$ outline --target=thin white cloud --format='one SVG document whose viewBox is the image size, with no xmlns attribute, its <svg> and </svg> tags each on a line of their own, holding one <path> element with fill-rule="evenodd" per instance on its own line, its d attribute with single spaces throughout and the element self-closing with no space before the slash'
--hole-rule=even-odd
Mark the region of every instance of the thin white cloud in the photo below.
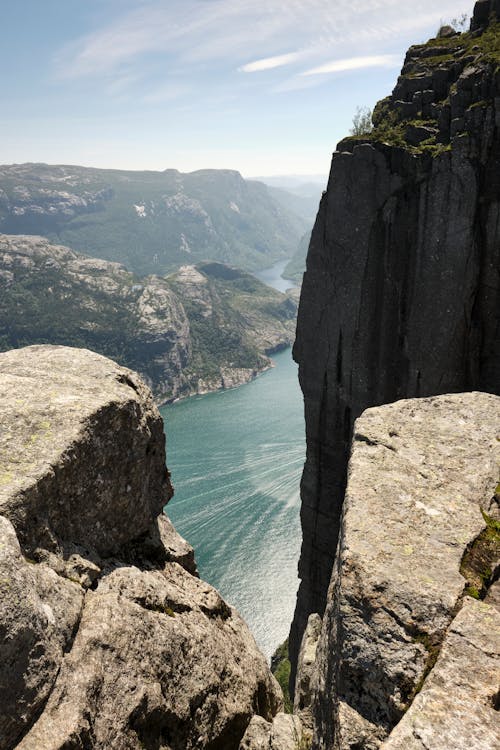
<svg viewBox="0 0 500 750">
<path fill-rule="evenodd" d="M 387 50 L 387 42 L 401 37 L 404 33 L 439 24 L 440 18 L 450 17 L 469 7 L 472 0 L 442 0 L 437 8 L 435 0 L 415 0 L 411 15 L 399 0 L 315 0 L 266 0 L 266 4 L 248 0 L 142 0 L 134 9 L 111 18 L 108 24 L 74 40 L 58 52 L 55 63 L 58 78 L 101 77 L 121 76 L 132 67 L 142 69 L 148 59 L 163 59 L 184 72 L 195 66 L 222 62 L 228 74 L 236 70 L 248 73 L 286 67 L 306 57 L 318 62 L 332 56 L 332 49 L 338 58 L 357 55 L 378 56 Z M 301 51 L 281 54 L 284 39 L 292 49 Z"/>
<path fill-rule="evenodd" d="M 337 60 L 329 62 L 303 72 L 299 75 L 304 76 L 311 76 L 352 71 L 361 69 L 379 67 L 394 67 L 400 64 L 400 57 L 397 55 L 376 55 L 374 56 L 362 56 Z"/>
<path fill-rule="evenodd" d="M 167 84 L 145 94 L 142 99 L 145 103 L 158 104 L 176 100 L 186 95 L 191 92 L 191 88 L 189 86 L 178 84 Z"/>
<path fill-rule="evenodd" d="M 295 52 L 262 59 L 246 64 L 237 69 L 241 72 L 250 73 L 259 72 L 285 66 L 296 62 L 304 58 L 304 52 Z"/>
</svg>

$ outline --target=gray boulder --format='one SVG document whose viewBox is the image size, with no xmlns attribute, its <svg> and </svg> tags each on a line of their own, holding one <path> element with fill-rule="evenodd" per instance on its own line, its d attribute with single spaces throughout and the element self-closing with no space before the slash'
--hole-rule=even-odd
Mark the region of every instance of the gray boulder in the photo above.
<svg viewBox="0 0 500 750">
<path fill-rule="evenodd" d="M 42 716 L 18 746 L 18 750 L 61 750 L 68 747 L 90 747 L 122 750 L 163 747 L 177 750 L 216 747 L 226 750 L 236 749 L 253 714 L 257 712 L 270 720 L 279 706 L 278 692 L 264 660 L 243 621 L 221 598 L 216 591 L 174 563 L 168 563 L 162 571 L 142 571 L 134 567 L 120 567 L 107 573 L 99 583 L 97 590 L 88 592 L 81 622 L 71 650 L 66 657 Z"/>
<path fill-rule="evenodd" d="M 163 424 L 149 390 L 135 373 L 89 351 L 65 347 L 33 346 L 0 354 L 0 419 L 5 428 L 0 435 L 0 460 L 2 479 L 0 486 L 0 512 L 12 522 L 23 546 L 35 557 L 37 548 L 58 552 L 64 544 L 71 543 L 92 549 L 102 556 L 115 553 L 130 539 L 148 531 L 172 494 L 165 463 Z"/>
<path fill-rule="evenodd" d="M 0 355 L 0 412 L 3 429 L 0 439 L 0 742 L 1 750 L 69 750 L 73 748 L 104 750 L 182 750 L 210 748 L 236 750 L 253 715 L 270 720 L 282 705 L 281 692 L 244 622 L 213 588 L 199 579 L 191 546 L 179 536 L 162 510 L 172 493 L 165 461 L 165 441 L 161 418 L 149 391 L 135 374 L 90 351 L 40 345 Z"/>
<path fill-rule="evenodd" d="M 84 594 L 79 585 L 64 579 L 60 579 L 56 573 L 45 566 L 35 564 L 23 555 L 12 524 L 0 515 L 0 748 L 11 748 L 43 707 L 52 689 L 66 649 L 71 642 L 72 632 L 78 622 Z"/>
<path fill-rule="evenodd" d="M 486 526 L 481 509 L 490 510 L 497 483 L 500 448 L 497 437 L 500 420 L 500 398 L 490 394 L 470 393 L 406 401 L 368 410 L 356 421 L 339 542 L 318 649 L 314 681 L 313 713 L 315 724 L 315 748 L 342 750 L 378 748 L 406 713 L 423 684 L 422 701 L 433 665 L 462 602 L 467 582 L 460 571 L 464 555 Z M 497 633 L 500 622 L 497 611 L 490 607 L 490 623 Z M 453 731 L 460 732 L 464 716 L 459 708 Z M 470 702 L 483 700 L 471 683 Z M 483 678 L 491 693 L 495 691 L 488 672 Z M 476 661 L 471 660 L 467 669 L 474 670 Z"/>
<path fill-rule="evenodd" d="M 310 745 L 310 735 L 305 733 L 298 717 L 290 714 L 278 713 L 271 723 L 256 715 L 250 723 L 238 750 L 306 750 Z"/>
</svg>

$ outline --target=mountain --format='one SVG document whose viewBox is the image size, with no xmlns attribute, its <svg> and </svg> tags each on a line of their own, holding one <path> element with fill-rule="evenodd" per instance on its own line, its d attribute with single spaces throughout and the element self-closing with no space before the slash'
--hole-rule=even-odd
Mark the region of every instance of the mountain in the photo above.
<svg viewBox="0 0 500 750">
<path fill-rule="evenodd" d="M 263 284 L 250 274 L 215 262 L 185 266 L 166 278 L 156 276 L 138 277 L 117 263 L 86 257 L 62 246 L 54 246 L 42 237 L 0 235 L 0 351 L 35 344 L 49 343 L 87 348 L 114 358 L 121 364 L 140 371 L 159 401 L 230 387 L 246 382 L 271 365 L 268 354 L 290 345 L 294 336 L 297 304 L 295 300 Z"/>
<path fill-rule="evenodd" d="M 271 195 L 283 208 L 303 218 L 307 223 L 308 229 L 302 236 L 283 272 L 283 277 L 294 281 L 300 285 L 305 268 L 306 258 L 312 228 L 317 212 L 322 193 L 326 185 L 326 177 L 316 176 L 307 177 L 293 176 L 286 177 L 264 177 L 259 179 L 266 184 Z M 303 182 L 302 179 L 308 179 L 308 182 Z"/>
<path fill-rule="evenodd" d="M 276 202 L 280 204 L 284 209 L 304 219 L 312 227 L 318 208 L 323 188 L 323 186 L 311 184 L 309 185 L 304 185 L 303 189 L 291 190 L 287 190 L 279 187 L 267 186 L 269 192 Z"/>
<path fill-rule="evenodd" d="M 184 174 L 172 169 L 142 172 L 96 169 L 77 166 L 49 166 L 42 163 L 0 166 L 0 232 L 8 234 L 29 234 L 46 236 L 52 242 L 65 244 L 82 253 L 122 263 L 132 272 L 140 274 L 164 274 L 186 263 L 192 264 L 202 260 L 215 260 L 251 270 L 266 268 L 278 259 L 291 256 L 308 225 L 307 221 L 276 200 L 264 184 L 244 180 L 238 172 L 226 170 L 205 170 Z"/>
<path fill-rule="evenodd" d="M 326 186 L 328 174 L 299 175 L 295 175 L 282 175 L 260 176 L 250 178 L 264 183 L 270 186 L 283 189 L 289 192 L 295 192 L 298 194 L 309 193 L 313 190 L 324 190 Z"/>
</svg>

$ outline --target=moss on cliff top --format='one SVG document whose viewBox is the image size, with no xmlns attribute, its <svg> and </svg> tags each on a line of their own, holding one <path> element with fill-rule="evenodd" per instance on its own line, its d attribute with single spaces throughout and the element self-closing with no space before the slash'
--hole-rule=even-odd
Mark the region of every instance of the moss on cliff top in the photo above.
<svg viewBox="0 0 500 750">
<path fill-rule="evenodd" d="M 411 47 L 407 54 L 402 72 L 393 94 L 378 102 L 374 109 L 373 118 L 374 129 L 371 133 L 344 139 L 343 144 L 380 143 L 404 149 L 415 155 L 426 154 L 435 157 L 449 150 L 452 137 L 457 131 L 450 132 L 448 113 L 448 126 L 438 119 L 442 114 L 442 108 L 450 106 L 450 98 L 457 94 L 457 78 L 468 66 L 482 69 L 494 65 L 493 75 L 498 75 L 500 68 L 500 22 L 493 20 L 482 34 L 467 32 L 450 37 L 430 39 L 427 43 Z M 426 139 L 424 132 L 415 138 L 411 131 L 415 128 L 428 128 L 430 133 Z M 488 101 L 482 100 L 470 103 L 469 109 L 488 106 Z M 430 89 L 435 92 L 431 105 L 423 99 Z M 440 82 L 436 84 L 435 71 L 441 71 L 438 75 Z"/>
</svg>

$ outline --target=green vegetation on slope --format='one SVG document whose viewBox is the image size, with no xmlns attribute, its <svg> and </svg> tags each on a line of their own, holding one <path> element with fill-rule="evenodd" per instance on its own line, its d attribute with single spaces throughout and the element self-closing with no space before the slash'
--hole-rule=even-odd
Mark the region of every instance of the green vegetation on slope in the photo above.
<svg viewBox="0 0 500 750">
<path fill-rule="evenodd" d="M 123 263 L 129 270 L 142 275 L 168 273 L 183 264 L 212 259 L 251 270 L 269 267 L 274 261 L 292 255 L 308 222 L 285 208 L 273 198 L 264 184 L 244 180 L 238 172 L 226 170 L 202 170 L 185 175 L 171 169 L 160 172 L 141 172 L 95 169 L 73 166 L 51 166 L 40 164 L 0 166 L 0 231 L 9 234 L 45 235 L 50 241 L 67 245 L 82 253 Z"/>
<path fill-rule="evenodd" d="M 415 155 L 427 154 L 433 157 L 450 150 L 453 136 L 467 131 L 467 113 L 476 108 L 486 108 L 491 103 L 483 98 L 474 100 L 474 87 L 467 83 L 460 92 L 457 88 L 457 82 L 461 74 L 467 69 L 472 76 L 475 70 L 489 68 L 492 76 L 496 76 L 500 69 L 500 22 L 493 20 L 481 34 L 468 32 L 430 39 L 427 43 L 413 46 L 409 49 L 401 75 L 393 94 L 378 103 L 373 112 L 373 129 L 369 134 L 361 133 L 344 139 L 343 145 L 362 143 L 380 143 L 402 148 Z M 450 118 L 455 118 L 455 129 L 450 128 Z M 465 115 L 465 123 L 460 121 Z"/>
<path fill-rule="evenodd" d="M 296 304 L 288 297 L 264 285 L 250 274 L 216 263 L 184 267 L 167 279 L 155 276 L 139 278 L 119 265 L 82 256 L 66 248 L 50 245 L 44 238 L 0 236 L 0 351 L 27 345 L 47 343 L 89 348 L 107 356 L 143 374 L 161 401 L 198 392 L 239 384 L 269 366 L 268 353 L 292 343 L 295 327 Z"/>
</svg>

